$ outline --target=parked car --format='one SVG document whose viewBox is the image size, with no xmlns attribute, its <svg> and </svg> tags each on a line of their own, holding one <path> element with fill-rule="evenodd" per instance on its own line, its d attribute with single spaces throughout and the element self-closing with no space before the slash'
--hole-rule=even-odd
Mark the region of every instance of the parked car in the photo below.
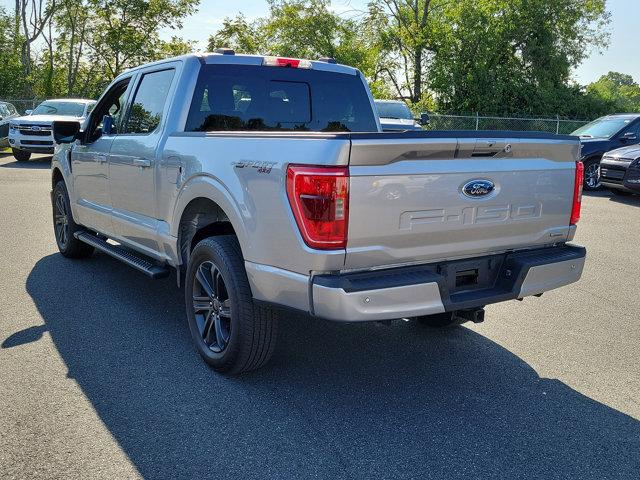
<svg viewBox="0 0 640 480">
<path fill-rule="evenodd" d="M 388 132 L 414 130 L 418 131 L 422 130 L 421 122 L 428 121 L 428 115 L 423 114 L 420 119 L 415 119 L 413 114 L 409 107 L 403 101 L 389 100 L 375 100 L 376 111 L 379 117 L 383 131 Z"/>
<path fill-rule="evenodd" d="M 9 144 L 17 161 L 28 161 L 32 153 L 52 154 L 54 150 L 54 141 L 52 131 L 52 123 L 56 120 L 68 120 L 71 116 L 78 124 L 82 123 L 95 104 L 95 100 L 79 99 L 57 99 L 53 100 L 47 100 L 38 105 L 33 111 L 28 110 L 26 116 L 14 118 L 9 125 Z"/>
<path fill-rule="evenodd" d="M 616 114 L 602 117 L 575 130 L 572 134 L 580 137 L 582 145 L 581 150 L 581 159 L 585 166 L 584 185 L 584 190 L 596 190 L 601 187 L 600 170 L 600 161 L 605 153 L 618 148 L 632 144 L 640 143 L 640 113 L 632 114 Z"/>
<path fill-rule="evenodd" d="M 8 146 L 8 141 L 9 121 L 19 116 L 15 106 L 10 103 L 0 101 L 0 148 L 4 148 Z"/>
<path fill-rule="evenodd" d="M 535 295 L 579 280 L 584 265 L 585 249 L 571 244 L 580 212 L 582 175 L 578 138 L 533 132 L 472 131 L 382 133 L 365 78 L 357 69 L 329 62 L 235 54 L 227 48 L 220 53 L 189 55 L 144 65 L 121 74 L 109 86 L 81 129 L 77 122 L 54 121 L 53 128 L 58 147 L 52 161 L 52 197 L 55 239 L 62 255 L 72 258 L 88 257 L 96 248 L 153 277 L 167 276 L 174 268 L 177 282 L 184 286 L 187 320 L 197 350 L 209 365 L 221 372 L 238 373 L 262 366 L 274 351 L 278 318 L 290 309 L 334 321 L 355 322 L 413 318 L 433 326 L 484 320 L 484 305 Z"/>
<path fill-rule="evenodd" d="M 640 193 L 640 145 L 634 145 L 614 150 L 605 154 L 600 165 L 600 171 L 602 184 L 617 195 L 629 195 L 635 193 Z"/>
</svg>

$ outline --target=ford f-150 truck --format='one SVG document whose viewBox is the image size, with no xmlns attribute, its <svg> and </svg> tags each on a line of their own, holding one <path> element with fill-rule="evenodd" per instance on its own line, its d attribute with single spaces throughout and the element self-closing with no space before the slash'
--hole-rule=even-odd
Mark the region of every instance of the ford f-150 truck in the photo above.
<svg viewBox="0 0 640 480">
<path fill-rule="evenodd" d="M 55 239 L 62 255 L 80 259 L 100 250 L 155 278 L 174 271 L 179 285 L 184 284 L 187 320 L 195 345 L 206 362 L 221 373 L 234 374 L 259 367 L 269 359 L 276 341 L 278 317 L 291 309 L 334 321 L 352 322 L 414 319 L 431 326 L 483 320 L 484 305 L 534 295 L 577 281 L 583 269 L 586 249 L 571 244 L 580 212 L 582 177 L 579 140 L 575 137 L 523 132 L 382 132 L 367 83 L 359 71 L 327 59 L 318 61 L 243 55 L 225 49 L 215 53 L 189 55 L 142 66 L 123 73 L 112 82 L 82 126 L 75 122 L 55 121 L 54 134 L 59 145 L 52 161 L 52 198 Z"/>
</svg>

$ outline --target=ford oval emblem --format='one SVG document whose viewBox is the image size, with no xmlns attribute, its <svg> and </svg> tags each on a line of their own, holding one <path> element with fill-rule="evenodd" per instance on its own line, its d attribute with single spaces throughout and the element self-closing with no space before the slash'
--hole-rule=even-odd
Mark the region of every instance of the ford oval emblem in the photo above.
<svg viewBox="0 0 640 480">
<path fill-rule="evenodd" d="M 41 131 L 41 127 L 39 126 L 33 126 L 32 125 L 31 130 L 37 132 Z"/>
<path fill-rule="evenodd" d="M 474 198 L 483 197 L 490 194 L 495 188 L 495 184 L 489 180 L 479 179 L 468 181 L 462 188 L 462 193 L 466 196 L 470 198 Z"/>
</svg>

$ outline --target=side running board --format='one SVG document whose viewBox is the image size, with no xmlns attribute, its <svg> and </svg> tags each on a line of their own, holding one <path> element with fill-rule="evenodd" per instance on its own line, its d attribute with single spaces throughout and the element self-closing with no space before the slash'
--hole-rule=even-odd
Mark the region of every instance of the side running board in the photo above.
<svg viewBox="0 0 640 480">
<path fill-rule="evenodd" d="M 155 264 L 148 260 L 143 258 L 120 246 L 112 245 L 102 238 L 88 232 L 76 232 L 74 235 L 77 239 L 92 246 L 101 251 L 117 259 L 154 279 L 167 277 L 169 274 L 169 269 L 165 266 L 160 266 Z"/>
</svg>

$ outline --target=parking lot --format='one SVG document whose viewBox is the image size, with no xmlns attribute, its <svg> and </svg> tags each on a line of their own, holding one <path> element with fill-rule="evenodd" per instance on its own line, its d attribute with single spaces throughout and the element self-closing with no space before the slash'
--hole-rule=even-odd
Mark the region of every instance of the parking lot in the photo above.
<svg viewBox="0 0 640 480">
<path fill-rule="evenodd" d="M 588 248 L 587 266 L 580 283 L 533 298 L 488 307 L 486 323 L 438 331 L 400 320 L 391 326 L 375 324 L 344 325 L 291 316 L 281 326 L 278 349 L 267 368 L 239 378 L 226 379 L 207 368 L 193 349 L 183 311 L 183 297 L 173 278 L 153 281 L 99 252 L 86 261 L 70 261 L 57 253 L 51 225 L 49 162 L 45 156 L 24 164 L 0 153 L 0 293 L 0 478 L 492 478 L 571 478 L 590 479 L 637 478 L 640 467 L 640 301 L 640 197 L 613 197 L 603 192 L 585 197 L 577 241 Z"/>
</svg>

